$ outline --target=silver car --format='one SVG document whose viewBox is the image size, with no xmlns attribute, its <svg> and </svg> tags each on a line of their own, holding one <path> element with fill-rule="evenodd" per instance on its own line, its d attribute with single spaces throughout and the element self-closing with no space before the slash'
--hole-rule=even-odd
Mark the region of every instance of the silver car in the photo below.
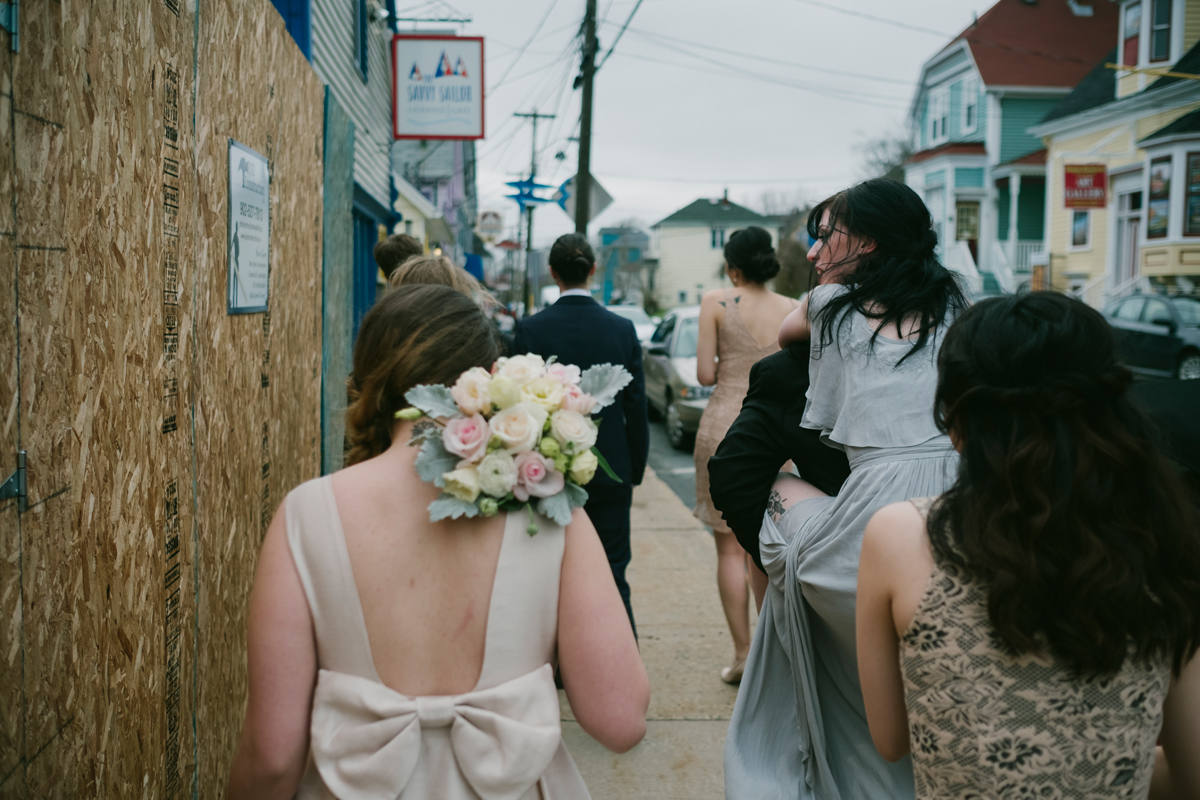
<svg viewBox="0 0 1200 800">
<path fill-rule="evenodd" d="M 696 376 L 696 353 L 699 329 L 699 306 L 688 306 L 674 309 L 667 313 L 644 348 L 643 366 L 646 384 L 646 394 L 651 415 L 664 418 L 668 439 L 675 448 L 687 450 L 693 446 L 695 434 L 713 388 L 699 385 Z"/>
<path fill-rule="evenodd" d="M 621 304 L 606 306 L 606 310 L 631 321 L 634 325 L 637 337 L 642 345 L 646 344 L 656 329 L 656 325 L 650 316 L 640 306 L 634 305 Z"/>
</svg>

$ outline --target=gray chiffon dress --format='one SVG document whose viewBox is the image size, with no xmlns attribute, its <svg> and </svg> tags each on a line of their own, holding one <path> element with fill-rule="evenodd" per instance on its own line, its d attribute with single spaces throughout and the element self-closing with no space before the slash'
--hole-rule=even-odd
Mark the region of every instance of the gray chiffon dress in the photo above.
<svg viewBox="0 0 1200 800">
<path fill-rule="evenodd" d="M 937 355 L 947 326 L 941 326 L 927 346 L 901 363 L 913 344 L 878 336 L 871 347 L 872 326 L 867 318 L 851 310 L 830 345 L 820 349 L 821 332 L 814 321 L 810 361 L 810 384 L 802 426 L 821 431 L 822 441 L 847 453 L 852 472 L 838 495 L 798 502 L 775 522 L 766 514 L 760 535 L 761 557 L 770 581 L 735 706 L 725 746 L 725 788 L 729 799 L 856 800 L 915 797 L 911 759 L 889 764 L 876 751 L 871 740 L 858 677 L 855 640 L 855 596 L 862 535 L 869 518 L 885 504 L 941 494 L 954 481 L 958 459 L 947 436 L 937 430 L 933 418 Z M 820 286 L 810 294 L 810 318 L 832 299 L 844 286 Z"/>
</svg>

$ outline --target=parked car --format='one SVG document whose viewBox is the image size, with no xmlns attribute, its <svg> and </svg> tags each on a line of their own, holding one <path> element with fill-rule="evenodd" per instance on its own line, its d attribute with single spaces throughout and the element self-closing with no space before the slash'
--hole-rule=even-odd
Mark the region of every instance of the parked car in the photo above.
<svg viewBox="0 0 1200 800">
<path fill-rule="evenodd" d="M 1200 379 L 1200 299 L 1188 296 L 1168 296 L 1153 294 L 1137 294 L 1115 301 L 1104 312 L 1114 330 L 1119 356 L 1128 368 L 1141 375 L 1182 379 Z"/>
<path fill-rule="evenodd" d="M 644 345 L 648 343 L 657 326 L 641 306 L 622 304 L 620 305 L 610 305 L 605 308 L 609 311 L 631 321 L 634 325 L 639 341 Z"/>
<path fill-rule="evenodd" d="M 696 352 L 699 330 L 699 305 L 675 308 L 667 313 L 645 346 L 643 362 L 646 384 L 647 399 L 651 413 L 665 418 L 665 425 L 668 438 L 673 447 L 685 450 L 693 447 L 695 434 L 713 388 L 699 385 L 696 376 Z"/>
</svg>

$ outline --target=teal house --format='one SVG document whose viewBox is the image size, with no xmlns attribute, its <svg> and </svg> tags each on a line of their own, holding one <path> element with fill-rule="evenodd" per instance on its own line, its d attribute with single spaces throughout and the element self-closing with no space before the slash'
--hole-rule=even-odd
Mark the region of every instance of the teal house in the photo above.
<svg viewBox="0 0 1200 800">
<path fill-rule="evenodd" d="M 905 181 L 925 199 L 938 230 L 942 263 L 966 276 L 972 291 L 1013 291 L 1030 281 L 1033 266 L 1043 252 L 1046 223 L 1046 151 L 1041 140 L 1027 132 L 1050 112 L 1112 47 L 1118 24 L 1116 6 L 1108 0 L 1001 0 L 924 64 L 908 116 L 914 154 L 905 163 Z"/>
</svg>

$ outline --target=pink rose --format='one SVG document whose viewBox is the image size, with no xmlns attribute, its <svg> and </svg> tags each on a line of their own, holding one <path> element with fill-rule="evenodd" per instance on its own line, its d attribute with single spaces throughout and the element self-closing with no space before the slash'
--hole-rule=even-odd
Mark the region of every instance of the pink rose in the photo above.
<svg viewBox="0 0 1200 800">
<path fill-rule="evenodd" d="M 578 366 L 556 362 L 549 365 L 545 368 L 545 375 L 549 378 L 565 385 L 577 386 L 581 379 L 581 372 Z"/>
<path fill-rule="evenodd" d="M 527 502 L 531 496 L 542 498 L 553 496 L 563 490 L 565 482 L 563 474 L 554 469 L 553 463 L 536 452 L 531 451 L 518 455 L 515 460 L 518 481 L 511 491 L 518 501 Z"/>
<path fill-rule="evenodd" d="M 562 402 L 562 408 L 584 415 L 589 415 L 595 406 L 596 402 L 594 397 L 581 391 L 579 387 L 575 385 L 567 385 L 565 388 L 564 398 Z"/>
<path fill-rule="evenodd" d="M 468 417 L 462 417 L 449 420 L 442 432 L 442 442 L 447 451 L 463 460 L 459 468 L 481 460 L 486 453 L 491 431 L 487 422 L 479 413 Z"/>
</svg>

